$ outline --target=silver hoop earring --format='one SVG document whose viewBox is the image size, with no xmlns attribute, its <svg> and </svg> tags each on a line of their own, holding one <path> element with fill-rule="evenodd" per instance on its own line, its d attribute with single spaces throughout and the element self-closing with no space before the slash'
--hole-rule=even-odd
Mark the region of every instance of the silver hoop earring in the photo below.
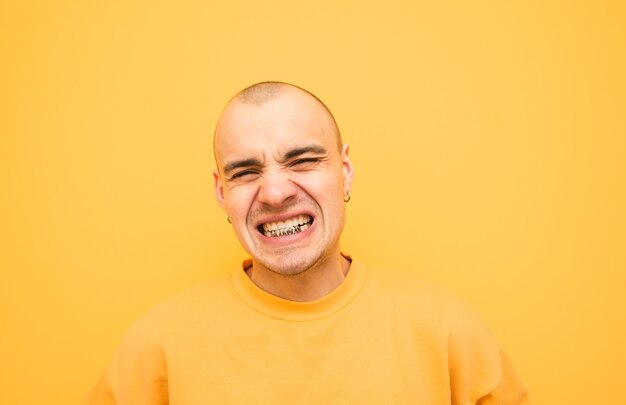
<svg viewBox="0 0 626 405">
<path fill-rule="evenodd" d="M 346 203 L 350 201 L 351 197 L 351 195 L 349 191 L 346 191 L 345 195 L 344 196 L 344 202 Z"/>
</svg>

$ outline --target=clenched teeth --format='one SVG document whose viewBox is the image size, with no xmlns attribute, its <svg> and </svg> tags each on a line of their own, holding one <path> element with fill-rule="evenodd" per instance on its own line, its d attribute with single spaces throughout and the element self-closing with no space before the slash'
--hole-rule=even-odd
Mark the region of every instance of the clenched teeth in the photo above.
<svg viewBox="0 0 626 405">
<path fill-rule="evenodd" d="M 301 215 L 289 219 L 285 221 L 271 222 L 260 225 L 259 229 L 265 236 L 274 237 L 290 235 L 301 232 L 309 228 L 313 221 L 312 217 L 305 215 Z"/>
</svg>

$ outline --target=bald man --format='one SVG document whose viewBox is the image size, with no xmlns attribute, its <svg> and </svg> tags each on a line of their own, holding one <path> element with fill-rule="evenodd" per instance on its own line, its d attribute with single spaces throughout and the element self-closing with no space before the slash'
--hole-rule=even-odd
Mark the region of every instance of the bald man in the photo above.
<svg viewBox="0 0 626 405">
<path fill-rule="evenodd" d="M 341 284 L 349 270 L 350 262 L 340 254 L 339 239 L 344 223 L 344 201 L 349 195 L 354 169 L 348 155 L 348 147 L 341 144 L 335 120 L 321 102 L 303 90 L 278 83 L 264 83 L 245 90 L 228 104 L 218 122 L 215 134 L 214 146 L 217 168 L 214 174 L 217 201 L 229 217 L 238 240 L 252 258 L 252 266 L 247 271 L 248 276 L 257 286 L 273 295 L 293 301 L 314 301 L 328 294 Z"/>
<path fill-rule="evenodd" d="M 215 195 L 243 248 L 251 257 L 230 275 L 214 278 L 155 307 L 129 329 L 113 362 L 86 400 L 87 404 L 263 404 L 402 403 L 445 404 L 527 404 L 527 394 L 504 352 L 477 316 L 460 301 L 407 272 L 371 269 L 341 251 L 340 242 L 354 169 L 331 112 L 317 97 L 299 87 L 279 82 L 261 82 L 242 91 L 227 104 L 217 124 L 214 141 L 216 168 L 214 173 Z"/>
</svg>

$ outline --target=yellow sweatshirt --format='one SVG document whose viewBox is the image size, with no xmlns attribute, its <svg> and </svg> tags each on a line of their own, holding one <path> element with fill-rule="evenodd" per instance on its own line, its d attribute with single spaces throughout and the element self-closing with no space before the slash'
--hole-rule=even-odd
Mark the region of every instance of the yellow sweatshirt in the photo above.
<svg viewBox="0 0 626 405">
<path fill-rule="evenodd" d="M 346 279 L 336 290 L 320 300 L 305 303 L 289 301 L 271 295 L 257 288 L 241 269 L 230 276 L 219 277 L 180 294 L 155 307 L 130 328 L 108 370 L 91 392 L 85 404 L 143 405 L 148 404 L 196 405 L 201 404 L 453 404 L 527 404 L 526 393 L 506 356 L 480 320 L 465 304 L 408 272 L 391 272 L 367 268 L 354 260 Z"/>
</svg>

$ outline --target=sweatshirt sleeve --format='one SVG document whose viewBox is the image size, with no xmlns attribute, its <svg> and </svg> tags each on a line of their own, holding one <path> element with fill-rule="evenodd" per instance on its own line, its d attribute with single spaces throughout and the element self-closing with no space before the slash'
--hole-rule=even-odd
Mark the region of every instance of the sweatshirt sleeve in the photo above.
<svg viewBox="0 0 626 405">
<path fill-rule="evenodd" d="M 162 346 L 159 341 L 158 327 L 156 323 L 144 318 L 135 323 L 127 332 L 113 360 L 105 373 L 92 389 L 83 405 L 159 405 L 168 404 L 167 368 Z"/>
<path fill-rule="evenodd" d="M 506 405 L 511 404 L 518 405 L 528 405 L 529 403 L 528 395 L 514 369 L 506 354 L 501 351 L 500 354 L 502 368 L 501 371 L 501 377 L 499 382 L 495 389 L 488 394 L 479 399 L 477 403 L 479 405 L 494 405 L 499 404 Z"/>
<path fill-rule="evenodd" d="M 523 384 L 514 369 L 508 357 L 480 319 L 472 311 L 462 311 L 456 318 L 448 338 L 449 364 L 451 395 L 451 404 L 456 405 L 529 405 L 528 396 Z"/>
</svg>

